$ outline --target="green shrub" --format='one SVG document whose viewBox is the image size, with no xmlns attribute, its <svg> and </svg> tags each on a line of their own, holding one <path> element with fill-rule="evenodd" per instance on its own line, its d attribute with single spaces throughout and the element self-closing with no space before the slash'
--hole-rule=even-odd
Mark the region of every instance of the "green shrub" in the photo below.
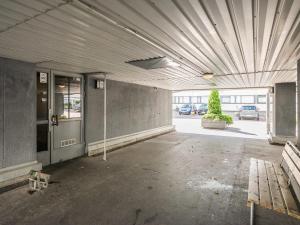
<svg viewBox="0 0 300 225">
<path fill-rule="evenodd" d="M 214 89 L 213 89 L 210 94 L 208 101 L 208 114 L 214 114 L 218 115 L 223 113 L 222 112 L 220 98 L 218 90 Z"/>
<path fill-rule="evenodd" d="M 221 120 L 225 121 L 228 124 L 232 124 L 233 122 L 232 117 L 226 114 L 215 114 L 209 113 L 211 114 L 206 114 L 201 118 L 212 120 Z"/>
<path fill-rule="evenodd" d="M 222 113 L 220 98 L 218 90 L 215 90 L 215 89 L 211 91 L 208 102 L 208 113 L 203 116 L 204 119 L 219 120 L 225 121 L 228 124 L 232 124 L 233 122 L 232 116 L 225 114 Z"/>
<path fill-rule="evenodd" d="M 231 116 L 226 114 L 206 114 L 201 118 L 215 120 L 220 120 L 224 121 L 228 124 L 232 124 L 233 122 L 233 120 Z"/>
</svg>

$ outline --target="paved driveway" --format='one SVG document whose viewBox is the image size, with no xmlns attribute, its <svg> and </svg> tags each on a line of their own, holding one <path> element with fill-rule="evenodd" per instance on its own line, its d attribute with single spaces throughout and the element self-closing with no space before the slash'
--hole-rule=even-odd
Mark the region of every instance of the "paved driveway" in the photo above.
<svg viewBox="0 0 300 225">
<path fill-rule="evenodd" d="M 173 123 L 176 127 L 177 132 L 185 133 L 189 133 L 209 135 L 213 135 L 233 137 L 249 138 L 260 139 L 266 139 L 267 137 L 266 126 L 266 122 L 262 121 L 246 120 L 235 120 L 234 123 L 224 130 L 210 129 L 205 129 L 201 127 L 201 118 L 197 118 L 189 119 L 191 118 L 186 119 L 182 119 L 174 118 Z"/>
</svg>

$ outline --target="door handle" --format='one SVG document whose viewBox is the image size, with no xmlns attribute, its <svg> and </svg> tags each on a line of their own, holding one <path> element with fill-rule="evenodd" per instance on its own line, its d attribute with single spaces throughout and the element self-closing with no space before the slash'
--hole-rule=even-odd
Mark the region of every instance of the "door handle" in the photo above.
<svg viewBox="0 0 300 225">
<path fill-rule="evenodd" d="M 52 115 L 51 120 L 52 126 L 58 126 L 58 115 Z"/>
</svg>

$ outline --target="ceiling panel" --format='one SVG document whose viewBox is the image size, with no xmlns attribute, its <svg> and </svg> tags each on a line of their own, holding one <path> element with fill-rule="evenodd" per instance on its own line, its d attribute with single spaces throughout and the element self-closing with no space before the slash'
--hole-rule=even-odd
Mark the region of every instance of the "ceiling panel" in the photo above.
<svg viewBox="0 0 300 225">
<path fill-rule="evenodd" d="M 82 73 L 97 71 L 107 72 L 109 79 L 159 87 L 174 90 L 193 89 L 259 87 L 271 86 L 276 82 L 296 81 L 296 62 L 300 55 L 300 18 L 299 14 L 300 0 L 142 0 L 55 0 L 51 1 L 43 0 L 2 0 L 0 4 L 0 56 L 22 60 L 35 63 L 39 66 L 60 70 Z M 165 57 L 181 65 L 179 66 L 147 70 L 126 63 L 127 61 L 148 59 L 156 57 Z M 205 79 L 206 72 L 215 75 L 210 79 Z"/>
</svg>

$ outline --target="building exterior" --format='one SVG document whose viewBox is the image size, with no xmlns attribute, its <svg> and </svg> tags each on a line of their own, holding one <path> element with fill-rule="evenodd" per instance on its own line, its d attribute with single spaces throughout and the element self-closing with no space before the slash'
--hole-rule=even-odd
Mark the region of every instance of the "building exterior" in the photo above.
<svg viewBox="0 0 300 225">
<path fill-rule="evenodd" d="M 261 89 L 249 89 L 227 90 L 220 90 L 220 98 L 222 105 L 223 111 L 228 112 L 238 112 L 243 105 L 255 105 L 261 114 L 265 114 L 266 110 L 266 96 L 269 89 L 263 88 Z M 210 91 L 203 91 L 197 90 L 199 91 L 193 90 L 195 91 L 181 91 L 173 93 L 172 108 L 174 110 L 180 107 L 185 104 L 193 104 L 198 108 L 200 104 L 208 104 L 208 98 Z"/>
</svg>

